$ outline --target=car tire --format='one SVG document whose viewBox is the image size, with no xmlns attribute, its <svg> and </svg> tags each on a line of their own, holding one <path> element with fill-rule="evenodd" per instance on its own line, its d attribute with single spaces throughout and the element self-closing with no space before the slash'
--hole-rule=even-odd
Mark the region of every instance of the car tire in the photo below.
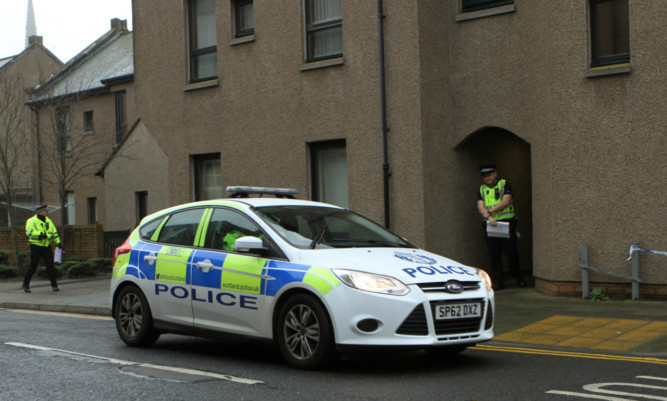
<svg viewBox="0 0 667 401">
<path fill-rule="evenodd" d="M 134 286 L 128 286 L 123 288 L 117 298 L 114 310 L 114 317 L 118 334 L 125 343 L 131 346 L 145 346 L 153 344 L 159 337 L 159 333 L 154 330 L 152 316 L 149 305 L 142 291 L 138 288 Z"/>
<path fill-rule="evenodd" d="M 282 305 L 278 317 L 276 329 L 276 337 L 281 354 L 286 362 L 291 366 L 298 369 L 317 369 L 329 367 L 334 360 L 335 356 L 334 338 L 327 312 L 317 299 L 307 294 L 298 294 L 290 298 Z"/>
<path fill-rule="evenodd" d="M 425 351 L 430 355 L 435 358 L 444 358 L 453 356 L 460 353 L 464 351 L 469 347 L 465 344 L 458 344 L 456 345 L 435 346 L 426 348 L 425 347 Z"/>
</svg>

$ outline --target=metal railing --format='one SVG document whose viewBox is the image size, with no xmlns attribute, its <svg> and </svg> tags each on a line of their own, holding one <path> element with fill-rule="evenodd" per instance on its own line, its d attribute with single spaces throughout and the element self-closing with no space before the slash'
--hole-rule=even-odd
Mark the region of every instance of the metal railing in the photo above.
<svg viewBox="0 0 667 401">
<path fill-rule="evenodd" d="M 577 265 L 582 269 L 582 298 L 586 299 L 590 295 L 589 282 L 589 271 L 593 271 L 619 278 L 629 280 L 632 282 L 632 300 L 639 300 L 639 284 L 643 282 L 639 277 L 639 257 L 638 252 L 633 252 L 632 249 L 639 249 L 638 244 L 636 243 L 632 244 L 631 251 L 632 267 L 631 276 L 629 276 L 596 268 L 589 265 L 588 254 L 588 244 L 584 243 L 581 246 L 581 264 Z"/>
</svg>

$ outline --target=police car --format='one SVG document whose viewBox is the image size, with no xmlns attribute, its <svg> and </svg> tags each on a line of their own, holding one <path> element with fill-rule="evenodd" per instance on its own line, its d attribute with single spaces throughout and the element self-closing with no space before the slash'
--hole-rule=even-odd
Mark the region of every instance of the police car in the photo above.
<svg viewBox="0 0 667 401">
<path fill-rule="evenodd" d="M 394 233 L 352 211 L 329 204 L 294 199 L 295 190 L 277 188 L 227 187 L 231 198 L 190 203 L 166 209 L 146 217 L 115 252 L 111 291 L 112 312 L 120 338 L 130 346 L 145 346 L 154 343 L 162 332 L 208 336 L 224 333 L 243 335 L 274 341 L 288 364 L 296 368 L 311 369 L 327 366 L 341 350 L 382 346 L 422 348 L 440 355 L 459 352 L 474 344 L 491 340 L 493 336 L 494 296 L 489 276 L 483 271 L 420 249 Z"/>
</svg>

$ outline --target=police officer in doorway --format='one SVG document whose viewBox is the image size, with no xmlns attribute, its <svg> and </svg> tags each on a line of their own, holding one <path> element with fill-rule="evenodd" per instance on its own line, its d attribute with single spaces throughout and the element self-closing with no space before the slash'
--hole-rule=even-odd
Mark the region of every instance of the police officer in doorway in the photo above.
<svg viewBox="0 0 667 401">
<path fill-rule="evenodd" d="M 508 259 L 510 273 L 515 279 L 519 287 L 525 287 L 526 285 L 520 274 L 517 246 L 516 220 L 513 202 L 512 188 L 505 179 L 498 179 L 498 173 L 495 165 L 480 166 L 480 170 L 484 184 L 479 187 L 478 195 L 477 208 L 484 220 L 486 239 L 491 258 L 491 273 L 494 289 L 504 289 L 504 280 L 502 260 L 502 253 L 505 253 Z M 489 236 L 486 230 L 487 223 L 497 227 L 499 221 L 509 223 L 509 238 Z"/>
<path fill-rule="evenodd" d="M 31 293 L 29 286 L 32 277 L 37 268 L 40 258 L 43 258 L 46 265 L 48 275 L 54 292 L 59 291 L 56 280 L 56 275 L 52 252 L 50 246 L 51 243 L 55 242 L 58 248 L 62 249 L 61 242 L 55 226 L 51 219 L 47 218 L 47 205 L 41 205 L 35 209 L 36 214 L 26 221 L 26 235 L 30 244 L 30 265 L 28 270 L 25 274 L 22 287 L 25 293 Z"/>
</svg>

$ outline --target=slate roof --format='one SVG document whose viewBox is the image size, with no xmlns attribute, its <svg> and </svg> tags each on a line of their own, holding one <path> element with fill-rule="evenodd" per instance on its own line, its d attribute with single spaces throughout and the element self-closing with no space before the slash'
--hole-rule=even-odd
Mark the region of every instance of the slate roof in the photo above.
<svg viewBox="0 0 667 401">
<path fill-rule="evenodd" d="M 132 76 L 134 72 L 132 33 L 124 30 L 112 29 L 73 58 L 57 73 L 41 87 L 35 88 L 35 94 L 31 103 L 36 103 L 46 99 L 67 95 L 80 94 L 91 91 L 102 90 L 106 88 L 104 81 L 117 79 L 121 77 Z"/>
</svg>

